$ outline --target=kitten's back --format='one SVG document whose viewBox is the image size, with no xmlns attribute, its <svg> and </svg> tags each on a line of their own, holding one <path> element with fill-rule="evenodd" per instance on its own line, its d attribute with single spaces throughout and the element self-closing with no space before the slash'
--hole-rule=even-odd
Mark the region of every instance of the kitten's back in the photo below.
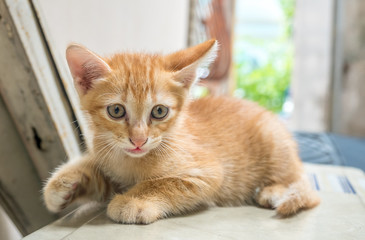
<svg viewBox="0 0 365 240">
<path fill-rule="evenodd" d="M 211 153 L 217 159 L 223 163 L 224 175 L 230 177 L 225 179 L 224 187 L 221 191 L 227 191 L 227 198 L 220 201 L 235 205 L 247 200 L 248 195 L 252 196 L 257 188 L 261 186 L 270 185 L 275 182 L 286 183 L 292 183 L 301 177 L 301 164 L 297 154 L 296 144 L 287 130 L 280 120 L 272 113 L 266 110 L 257 104 L 250 101 L 226 97 L 209 97 L 192 101 L 189 106 L 189 117 L 185 124 L 189 132 L 198 138 L 201 146 L 205 146 Z M 234 195 L 230 189 L 237 189 Z"/>
</svg>

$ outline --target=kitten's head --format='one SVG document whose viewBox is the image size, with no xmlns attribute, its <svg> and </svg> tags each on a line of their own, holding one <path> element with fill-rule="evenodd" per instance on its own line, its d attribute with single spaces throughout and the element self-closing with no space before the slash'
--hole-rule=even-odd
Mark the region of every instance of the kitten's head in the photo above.
<svg viewBox="0 0 365 240">
<path fill-rule="evenodd" d="M 82 109 L 86 111 L 91 118 L 91 126 L 94 132 L 94 147 L 96 151 L 110 152 L 114 150 L 122 151 L 131 157 L 141 157 L 145 155 L 151 150 L 160 146 L 161 142 L 175 126 L 183 107 L 190 88 L 197 78 L 196 71 L 201 65 L 208 64 L 213 61 L 216 55 L 218 45 L 216 40 L 210 40 L 196 46 L 164 56 L 160 55 L 134 54 L 117 54 L 109 59 L 103 59 L 81 45 L 71 45 L 67 48 L 66 55 L 69 67 L 73 76 L 75 85 L 79 95 Z"/>
</svg>

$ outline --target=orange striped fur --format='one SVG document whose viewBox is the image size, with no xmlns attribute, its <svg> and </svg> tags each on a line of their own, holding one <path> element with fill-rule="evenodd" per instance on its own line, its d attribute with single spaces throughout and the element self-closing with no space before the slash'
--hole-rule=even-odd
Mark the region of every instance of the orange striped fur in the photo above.
<svg viewBox="0 0 365 240">
<path fill-rule="evenodd" d="M 217 41 L 211 40 L 194 47 L 165 56 L 161 55 L 133 54 L 122 53 L 103 59 L 80 45 L 71 45 L 67 51 L 67 58 L 80 98 L 82 108 L 90 118 L 90 127 L 94 134 L 93 147 L 78 160 L 67 163 L 59 168 L 48 181 L 44 189 L 44 198 L 47 208 L 51 211 L 57 212 L 75 200 L 82 199 L 95 200 L 108 203 L 107 215 L 116 222 L 129 223 L 150 223 L 170 215 L 183 214 L 205 206 L 235 206 L 254 203 L 263 207 L 276 208 L 278 216 L 289 216 L 296 213 L 300 210 L 315 207 L 319 202 L 319 198 L 311 189 L 304 173 L 295 142 L 276 116 L 254 103 L 247 101 L 225 97 L 212 97 L 195 100 L 189 99 L 189 89 L 196 79 L 197 68 L 213 61 L 217 50 Z M 125 110 L 125 115 L 117 119 L 110 116 L 106 107 L 119 103 Z M 162 119 L 155 119 L 151 113 L 156 105 L 162 105 L 168 108 L 167 116 Z M 119 114 L 121 107 L 113 112 Z"/>
</svg>

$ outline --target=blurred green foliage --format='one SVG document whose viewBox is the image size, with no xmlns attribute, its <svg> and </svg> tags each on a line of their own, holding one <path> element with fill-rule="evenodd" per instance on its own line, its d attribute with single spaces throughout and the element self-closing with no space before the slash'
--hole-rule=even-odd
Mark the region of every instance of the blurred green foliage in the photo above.
<svg viewBox="0 0 365 240">
<path fill-rule="evenodd" d="M 284 37 L 290 37 L 292 36 L 293 28 L 293 22 L 295 6 L 295 0 L 280 0 L 280 4 L 284 14 L 285 20 L 284 25 L 285 23 L 285 30 Z"/>
<path fill-rule="evenodd" d="M 238 39 L 244 47 L 241 47 L 241 52 L 235 52 L 235 59 L 236 79 L 237 81 L 235 95 L 258 102 L 261 105 L 274 112 L 278 113 L 281 111 L 287 95 L 290 82 L 293 62 L 293 49 L 291 40 L 292 36 L 292 25 L 294 13 L 295 0 L 279 0 L 284 16 L 281 36 L 276 39 L 269 40 L 245 37 Z"/>
<path fill-rule="evenodd" d="M 262 66 L 255 68 L 250 71 L 245 71 L 247 68 L 247 63 L 243 62 L 236 64 L 237 72 L 237 88 L 241 90 L 239 95 L 243 97 L 257 102 L 261 105 L 274 112 L 280 112 L 285 101 L 287 90 L 290 83 L 292 64 L 292 55 L 290 51 L 287 52 L 278 54 L 279 53 L 270 53 L 267 63 Z"/>
</svg>

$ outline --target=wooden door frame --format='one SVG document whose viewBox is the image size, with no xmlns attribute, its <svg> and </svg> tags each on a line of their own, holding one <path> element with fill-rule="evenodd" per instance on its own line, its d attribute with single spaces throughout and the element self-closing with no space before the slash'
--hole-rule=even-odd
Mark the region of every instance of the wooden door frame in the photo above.
<svg viewBox="0 0 365 240">
<path fill-rule="evenodd" d="M 7 152 L 7 156 L 1 156 L 1 161 L 2 166 L 0 178 L 0 203 L 23 235 L 27 234 L 54 220 L 58 217 L 47 212 L 41 200 L 41 193 L 42 183 L 50 176 L 50 172 L 61 163 L 78 156 L 81 154 L 79 133 L 74 124 L 76 120 L 71 106 L 66 95 L 57 70 L 54 63 L 31 1 L 25 0 L 14 1 L 10 0 L 0 0 L 0 95 L 4 103 L 2 120 L 1 124 L 6 124 L 10 126 L 2 129 L 13 136 L 18 135 L 19 142 L 3 140 L 3 149 L 10 148 L 14 149 L 14 144 L 19 145 L 14 151 L 24 152 L 21 156 Z M 7 119 L 11 119 L 11 125 Z"/>
</svg>

